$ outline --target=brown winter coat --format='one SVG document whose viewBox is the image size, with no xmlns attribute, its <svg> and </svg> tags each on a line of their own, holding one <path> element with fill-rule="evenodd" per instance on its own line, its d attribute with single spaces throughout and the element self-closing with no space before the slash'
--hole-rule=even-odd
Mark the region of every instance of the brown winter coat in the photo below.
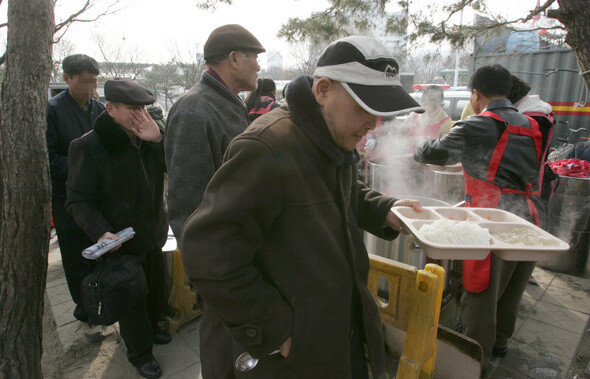
<svg viewBox="0 0 590 379">
<path fill-rule="evenodd" d="M 366 286 L 369 262 L 359 227 L 391 240 L 398 234 L 383 223 L 394 200 L 368 188 L 356 180 L 355 154 L 343 152 L 333 143 L 317 105 L 310 92 L 311 78 L 302 77 L 290 85 L 289 111 L 284 106 L 260 117 L 229 146 L 224 163 L 211 180 L 199 210 L 189 218 L 184 228 L 181 247 L 186 272 L 208 305 L 222 321 L 233 337 L 233 347 L 219 345 L 200 353 L 213 358 L 224 354 L 223 349 L 232 349 L 235 357 L 246 349 L 261 362 L 247 375 L 252 377 L 303 378 L 350 377 L 351 309 L 353 286 L 357 287 L 362 308 L 362 321 L 373 371 L 377 378 L 383 369 L 384 347 L 380 317 L 376 305 Z M 291 352 L 287 358 L 271 354 L 291 335 Z M 204 363 L 203 376 L 213 375 Z M 216 366 L 216 376 L 224 369 Z M 204 324 L 200 331 L 208 331 Z"/>
</svg>

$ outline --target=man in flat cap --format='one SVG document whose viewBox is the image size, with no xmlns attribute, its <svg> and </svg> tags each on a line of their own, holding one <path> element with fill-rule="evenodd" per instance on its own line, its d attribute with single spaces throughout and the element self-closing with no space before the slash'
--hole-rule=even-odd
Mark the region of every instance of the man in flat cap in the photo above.
<svg viewBox="0 0 590 379">
<path fill-rule="evenodd" d="M 257 73 L 260 69 L 257 60 L 258 54 L 266 50 L 250 32 L 240 25 L 231 24 L 219 27 L 212 32 L 204 46 L 204 57 L 208 67 L 197 84 L 184 96 L 177 101 L 170 111 L 167 123 L 165 144 L 166 162 L 168 169 L 168 203 L 169 221 L 176 238 L 180 240 L 182 227 L 188 217 L 199 205 L 206 187 L 213 174 L 220 166 L 226 149 L 233 138 L 244 131 L 248 124 L 248 114 L 244 103 L 238 96 L 238 92 L 255 90 L 257 83 Z"/>
<path fill-rule="evenodd" d="M 166 130 L 165 148 L 168 177 L 168 195 L 167 200 L 169 221 L 176 238 L 180 241 L 182 228 L 188 217 L 199 207 L 208 182 L 222 163 L 224 153 L 232 139 L 244 131 L 248 125 L 248 116 L 246 106 L 237 94 L 242 91 L 256 90 L 259 67 L 257 56 L 265 50 L 257 38 L 240 25 L 231 24 L 215 28 L 204 45 L 204 57 L 208 67 L 197 84 L 185 95 L 176 102 L 169 113 Z M 209 332 L 201 332 L 201 348 L 212 345 L 222 337 L 228 343 L 231 339 L 220 322 L 208 324 Z M 219 361 L 226 361 L 231 368 L 231 353 L 220 356 L 212 357 Z M 203 364 L 213 361 L 201 356 Z"/>
<path fill-rule="evenodd" d="M 157 322 L 162 318 L 163 302 L 164 263 L 161 249 L 166 242 L 168 226 L 163 203 L 163 183 L 165 168 L 163 145 L 163 134 L 144 107 L 156 101 L 151 91 L 131 80 L 121 78 L 105 82 L 106 111 L 99 116 L 91 131 L 71 143 L 68 160 L 69 169 L 66 208 L 94 243 L 108 238 L 119 239 L 114 233 L 131 226 L 136 233 L 134 238 L 122 244 L 118 250 L 110 253 L 132 255 L 141 262 L 150 293 L 136 304 L 132 304 L 127 312 L 119 321 L 121 335 L 127 348 L 128 359 L 143 377 L 154 378 L 161 376 L 161 369 L 152 354 L 152 343 L 170 343 L 170 336 L 159 328 Z"/>
<path fill-rule="evenodd" d="M 223 164 L 210 181 L 199 209 L 186 221 L 181 242 L 184 266 L 191 282 L 195 284 L 206 305 L 201 325 L 201 333 L 209 322 L 221 322 L 232 337 L 229 344 L 219 337 L 216 344 L 201 347 L 203 378 L 220 377 L 228 371 L 224 361 L 206 362 L 204 357 L 217 357 L 231 352 L 234 363 L 241 353 L 248 352 L 260 361 L 246 373 L 235 370 L 231 375 L 264 378 L 367 378 L 369 374 L 365 355 L 367 351 L 373 378 L 379 378 L 384 366 L 384 343 L 379 311 L 367 287 L 369 260 L 360 228 L 391 241 L 401 229 L 400 221 L 390 210 L 393 205 L 406 205 L 421 210 L 420 202 L 413 200 L 397 200 L 370 189 L 357 179 L 356 164 L 360 158 L 354 147 L 376 124 L 379 116 L 392 116 L 421 108 L 400 86 L 397 63 L 382 44 L 369 37 L 354 36 L 339 40 L 329 45 L 320 57 L 313 77 L 301 76 L 291 81 L 287 95 L 288 108 L 281 107 L 258 118 L 229 145 Z"/>
</svg>

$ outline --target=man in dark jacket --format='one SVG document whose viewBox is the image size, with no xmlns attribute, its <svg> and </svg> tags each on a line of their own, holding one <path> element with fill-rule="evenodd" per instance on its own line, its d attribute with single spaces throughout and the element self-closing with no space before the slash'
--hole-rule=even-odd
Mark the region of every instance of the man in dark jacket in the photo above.
<svg viewBox="0 0 590 379">
<path fill-rule="evenodd" d="M 365 350 L 369 355 L 373 377 L 378 378 L 383 369 L 384 345 L 379 311 L 366 286 L 369 263 L 360 228 L 387 239 L 395 238 L 400 227 L 399 221 L 390 210 L 396 201 L 368 188 L 356 180 L 357 144 L 368 131 L 374 129 L 379 116 L 390 116 L 420 107 L 400 86 L 397 64 L 383 45 L 371 38 L 358 36 L 343 39 L 330 44 L 319 59 L 314 77 L 302 76 L 291 82 L 287 97 L 289 109 L 282 107 L 260 117 L 229 145 L 222 165 L 210 182 L 199 210 L 190 217 L 184 228 L 181 245 L 186 272 L 206 302 L 201 327 L 201 338 L 217 342 L 209 345 L 200 344 L 203 378 L 241 376 L 268 378 L 368 378 Z M 245 374 L 232 369 L 236 358 L 246 351 L 259 360 L 254 369 Z M 208 325 L 221 321 L 226 329 L 214 331 Z M 418 201 L 404 200 L 396 204 L 420 206 Z M 232 353 L 232 363 L 217 359 Z M 215 332 L 231 334 L 230 342 L 220 334 L 211 336 Z"/>
<path fill-rule="evenodd" d="M 75 318 L 84 322 L 88 320 L 81 302 L 80 289 L 82 279 L 92 271 L 92 262 L 82 257 L 82 250 L 92 244 L 89 238 L 65 210 L 66 192 L 66 181 L 68 174 L 68 149 L 71 141 L 90 131 L 94 122 L 105 109 L 104 105 L 92 97 L 97 87 L 97 79 L 99 72 L 98 63 L 91 57 L 81 54 L 76 54 L 64 58 L 62 66 L 64 71 L 63 78 L 69 88 L 48 100 L 47 117 L 47 141 L 50 164 L 50 169 L 52 189 L 52 215 L 58 238 L 64 271 L 71 296 L 76 305 L 74 312 Z M 91 326 L 85 332 L 86 337 L 91 340 L 101 336 L 103 328 Z"/>
<path fill-rule="evenodd" d="M 414 158 L 417 162 L 439 165 L 462 163 L 465 177 L 466 205 L 472 207 L 500 208 L 514 213 L 538 225 L 543 216 L 544 209 L 540 197 L 540 175 L 543 151 L 543 138 L 537 122 L 520 113 L 507 98 L 511 84 L 511 76 L 508 70 L 499 65 L 479 67 L 470 80 L 471 97 L 470 102 L 476 115 L 467 118 L 457 123 L 446 136 L 439 139 L 424 142 L 415 149 Z M 528 261 L 505 261 L 490 253 L 485 260 L 477 261 L 463 261 L 463 283 L 465 291 L 462 298 L 461 321 L 463 333 L 479 342 L 484 352 L 484 362 L 488 361 L 491 355 L 506 356 L 508 338 L 513 334 L 520 301 L 535 263 Z"/>
<path fill-rule="evenodd" d="M 257 54 L 266 51 L 257 39 L 248 31 L 240 25 L 231 24 L 222 26 L 213 31 L 204 45 L 204 57 L 208 67 L 197 84 L 189 92 L 175 103 L 168 116 L 165 146 L 168 171 L 168 212 L 170 225 L 176 237 L 180 239 L 182 228 L 186 220 L 199 206 L 207 185 L 214 173 L 221 165 L 224 153 L 233 138 L 244 131 L 248 125 L 248 116 L 244 102 L 237 96 L 239 92 L 255 90 L 257 83 L 257 73 L 260 69 L 257 60 Z"/>
<path fill-rule="evenodd" d="M 108 238 L 119 239 L 114 233 L 131 226 L 136 233 L 135 237 L 121 245 L 120 249 L 108 254 L 124 254 L 133 255 L 142 263 L 149 289 L 149 296 L 131 305 L 129 310 L 119 321 L 121 335 L 127 348 L 128 359 L 143 377 L 154 378 L 161 376 L 161 369 L 152 354 L 152 343 L 166 343 L 171 340 L 156 324 L 162 318 L 163 302 L 164 264 L 161 249 L 167 238 L 167 221 L 163 203 L 163 181 L 165 170 L 162 133 L 144 107 L 156 100 L 149 90 L 129 79 L 116 79 L 105 82 L 105 94 L 107 101 L 107 110 L 97 120 L 92 131 L 72 142 L 69 151 L 69 170 L 66 208 L 94 243 Z"/>
</svg>

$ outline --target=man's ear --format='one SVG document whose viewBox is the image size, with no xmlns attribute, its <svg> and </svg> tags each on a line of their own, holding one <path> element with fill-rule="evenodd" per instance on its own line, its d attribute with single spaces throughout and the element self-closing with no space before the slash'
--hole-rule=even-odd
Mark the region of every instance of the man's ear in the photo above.
<svg viewBox="0 0 590 379">
<path fill-rule="evenodd" d="M 475 100 L 480 100 L 481 94 L 478 90 L 474 89 L 472 89 L 472 93 Z"/>
<path fill-rule="evenodd" d="M 231 66 L 237 69 L 238 67 L 238 58 L 237 56 L 238 52 L 236 51 L 231 51 L 228 56 L 228 59 Z"/>
<path fill-rule="evenodd" d="M 475 114 L 479 114 L 483 109 L 481 107 L 481 103 L 483 94 L 479 91 L 475 89 L 472 89 L 471 92 L 470 103 Z"/>
<path fill-rule="evenodd" d="M 115 107 L 115 104 L 108 102 L 106 104 L 106 109 L 108 113 L 111 117 L 113 116 L 113 112 Z"/>
<path fill-rule="evenodd" d="M 317 102 L 320 106 L 325 105 L 329 91 L 332 90 L 335 83 L 330 80 L 330 79 L 326 77 L 322 77 L 315 82 L 313 87 L 313 91 Z"/>
<path fill-rule="evenodd" d="M 63 76 L 63 80 L 66 84 L 70 85 L 71 78 L 70 77 L 68 74 L 64 73 Z"/>
</svg>

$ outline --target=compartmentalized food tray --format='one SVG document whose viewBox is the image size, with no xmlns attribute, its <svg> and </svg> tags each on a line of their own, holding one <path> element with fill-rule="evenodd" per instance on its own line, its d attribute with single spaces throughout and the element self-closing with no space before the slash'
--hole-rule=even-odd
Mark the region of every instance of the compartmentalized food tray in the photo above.
<svg viewBox="0 0 590 379">
<path fill-rule="evenodd" d="M 418 212 L 410 207 L 393 207 L 392 210 L 409 229 L 427 256 L 434 259 L 480 260 L 486 258 L 490 251 L 502 259 L 514 261 L 541 261 L 549 259 L 558 252 L 570 250 L 568 244 L 533 224 L 511 213 L 500 209 L 480 208 L 424 207 L 422 212 Z M 419 231 L 422 226 L 443 219 L 458 221 L 468 221 L 490 230 L 491 238 L 489 246 L 479 245 L 441 244 L 429 240 Z M 515 230 L 517 228 L 523 228 L 528 229 L 537 236 L 550 242 L 550 246 L 544 245 L 526 246 L 506 243 L 492 234 Z"/>
</svg>

